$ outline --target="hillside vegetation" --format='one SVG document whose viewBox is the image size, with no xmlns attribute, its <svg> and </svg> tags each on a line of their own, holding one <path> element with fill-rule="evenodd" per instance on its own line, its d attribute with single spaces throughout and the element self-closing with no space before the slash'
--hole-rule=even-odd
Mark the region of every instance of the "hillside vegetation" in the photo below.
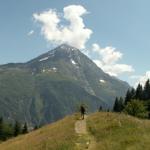
<svg viewBox="0 0 150 150">
<path fill-rule="evenodd" d="M 108 113 L 104 113 L 100 112 L 102 113 L 97 113 L 93 114 L 87 119 L 88 129 L 91 134 L 95 137 L 96 142 L 96 146 L 95 150 L 150 150 L 150 121 L 146 120 L 142 120 L 129 116 L 122 114 Z"/>
<path fill-rule="evenodd" d="M 77 137 L 74 130 L 75 118 L 73 117 L 67 117 L 62 120 L 57 122 L 50 125 L 45 126 L 40 129 L 37 130 L 25 135 L 19 136 L 16 138 L 9 140 L 8 141 L 1 144 L 0 145 L 0 150 L 74 150 L 75 146 L 75 142 Z"/>
<path fill-rule="evenodd" d="M 86 120 L 87 129 L 88 133 L 84 135 L 92 138 L 92 142 L 94 149 L 89 146 L 88 150 L 150 150 L 150 121 L 146 120 L 142 120 L 129 116 L 122 114 L 111 113 L 103 112 L 95 113 L 88 116 Z M 75 116 L 71 116 L 65 118 L 62 120 L 47 126 L 42 127 L 42 128 L 25 135 L 23 135 L 0 144 L 0 150 L 78 150 L 77 143 L 84 141 L 78 141 L 81 140 L 86 139 L 86 137 L 81 139 L 75 132 L 75 123 L 77 122 L 77 118 Z"/>
</svg>

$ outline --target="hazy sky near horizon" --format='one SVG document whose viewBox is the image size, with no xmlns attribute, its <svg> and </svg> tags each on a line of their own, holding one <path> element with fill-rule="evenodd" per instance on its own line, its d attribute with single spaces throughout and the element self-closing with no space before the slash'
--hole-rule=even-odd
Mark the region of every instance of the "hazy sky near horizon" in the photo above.
<svg viewBox="0 0 150 150">
<path fill-rule="evenodd" d="M 60 0 L 20 0 L 0 0 L 0 64 L 12 62 L 25 62 L 51 49 L 55 45 L 65 42 L 81 49 L 106 72 L 127 81 L 133 85 L 138 81 L 142 83 L 148 78 L 150 77 L 150 64 L 149 60 L 150 54 L 150 8 L 150 0 L 114 0 Z"/>
</svg>

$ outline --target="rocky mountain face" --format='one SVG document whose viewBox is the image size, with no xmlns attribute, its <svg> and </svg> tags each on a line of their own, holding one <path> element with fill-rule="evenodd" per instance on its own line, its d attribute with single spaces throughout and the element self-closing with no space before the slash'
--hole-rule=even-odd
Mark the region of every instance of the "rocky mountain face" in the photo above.
<svg viewBox="0 0 150 150">
<path fill-rule="evenodd" d="M 87 104 L 89 111 L 94 111 L 98 109 L 100 105 L 106 108 L 111 108 L 113 103 L 116 96 L 124 96 L 129 86 L 127 83 L 111 76 L 105 73 L 91 60 L 86 56 L 79 50 L 75 48 L 65 44 L 64 44 L 26 63 L 11 63 L 4 65 L 0 65 L 0 114 L 9 120 L 18 120 L 25 121 L 32 124 L 43 124 L 57 120 L 63 117 L 76 111 L 78 106 L 83 103 Z"/>
</svg>

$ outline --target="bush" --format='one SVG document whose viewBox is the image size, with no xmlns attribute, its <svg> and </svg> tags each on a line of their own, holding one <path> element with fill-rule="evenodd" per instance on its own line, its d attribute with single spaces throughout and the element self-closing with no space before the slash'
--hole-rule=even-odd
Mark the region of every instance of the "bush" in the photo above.
<svg viewBox="0 0 150 150">
<path fill-rule="evenodd" d="M 132 101 L 128 102 L 124 109 L 124 112 L 130 115 L 137 117 L 143 118 L 148 117 L 148 113 L 146 108 L 143 102 L 138 100 L 130 100 Z"/>
</svg>

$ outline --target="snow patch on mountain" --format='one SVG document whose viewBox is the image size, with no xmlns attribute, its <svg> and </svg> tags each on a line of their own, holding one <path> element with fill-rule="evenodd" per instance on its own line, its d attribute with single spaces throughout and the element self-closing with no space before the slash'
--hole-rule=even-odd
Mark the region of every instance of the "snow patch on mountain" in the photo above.
<svg viewBox="0 0 150 150">
<path fill-rule="evenodd" d="M 73 65 L 77 65 L 77 63 L 72 59 L 70 60 Z"/>
<path fill-rule="evenodd" d="M 105 83 L 106 81 L 102 79 L 98 80 L 101 82 L 99 83 Z"/>
<path fill-rule="evenodd" d="M 39 61 L 41 62 L 46 60 L 50 57 L 48 55 L 47 57 L 41 58 Z"/>
</svg>

